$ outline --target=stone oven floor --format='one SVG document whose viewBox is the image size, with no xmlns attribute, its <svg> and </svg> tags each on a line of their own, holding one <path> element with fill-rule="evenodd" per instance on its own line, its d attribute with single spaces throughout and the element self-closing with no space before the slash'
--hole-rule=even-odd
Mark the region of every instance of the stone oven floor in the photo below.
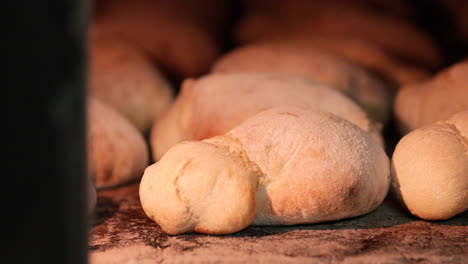
<svg viewBox="0 0 468 264">
<path fill-rule="evenodd" d="M 190 234 L 174 236 L 166 235 L 154 222 L 147 218 L 140 205 L 138 194 L 138 183 L 115 189 L 99 191 L 98 202 L 90 231 L 89 252 L 90 263 L 98 264 L 107 263 L 241 263 L 396 263 L 468 263 L 468 212 L 446 221 L 434 222 L 423 221 L 411 216 L 389 197 L 376 211 L 364 216 L 330 223 L 280 227 L 250 227 L 240 232 L 231 235 L 217 236 Z"/>
</svg>

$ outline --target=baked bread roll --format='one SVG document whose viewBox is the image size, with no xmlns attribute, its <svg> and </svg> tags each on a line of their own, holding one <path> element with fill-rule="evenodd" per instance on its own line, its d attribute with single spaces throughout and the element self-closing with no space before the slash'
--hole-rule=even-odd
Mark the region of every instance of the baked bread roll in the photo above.
<svg viewBox="0 0 468 264">
<path fill-rule="evenodd" d="M 254 116 L 225 135 L 198 142 L 183 142 L 171 148 L 161 160 L 146 169 L 140 185 L 140 201 L 147 216 L 157 222 L 166 233 L 179 234 L 192 231 L 209 234 L 227 234 L 241 230 L 249 225 L 289 225 L 330 221 L 361 215 L 370 212 L 380 205 L 387 193 L 389 185 L 389 160 L 383 150 L 370 135 L 350 122 L 331 114 L 289 107 L 266 110 Z"/>
<path fill-rule="evenodd" d="M 468 110 L 456 114 L 449 119 L 419 128 L 404 136 L 397 145 L 392 158 L 392 170 L 393 186 L 396 192 L 408 209 L 414 215 L 427 220 L 445 220 L 465 211 L 468 207 Z"/>
<path fill-rule="evenodd" d="M 156 160 L 160 159 L 164 153 L 177 143 L 187 140 L 200 140 L 224 134 L 250 117 L 269 108 L 286 105 L 290 105 L 333 113 L 352 122 L 372 135 L 383 146 L 379 125 L 370 122 L 363 110 L 349 99 L 335 90 L 309 80 L 291 75 L 279 73 L 255 73 L 245 72 L 238 73 L 211 74 L 197 80 L 189 79 L 183 83 L 181 92 L 173 105 L 161 117 L 155 124 L 151 132 L 151 147 Z"/>
<path fill-rule="evenodd" d="M 156 62 L 177 77 L 196 76 L 207 71 L 219 52 L 219 45 L 213 32 L 222 23 L 216 19 L 224 19 L 222 8 L 212 12 L 207 12 L 211 8 L 220 7 L 222 1 L 212 1 L 204 0 L 209 4 L 201 5 L 199 1 L 161 0 L 112 0 L 103 2 L 97 11 L 93 24 L 101 30 L 124 39 L 147 52 Z"/>
<path fill-rule="evenodd" d="M 100 32 L 95 31 L 91 33 L 90 58 L 90 71 L 89 94 L 97 98 L 115 108 L 144 133 L 148 132 L 155 119 L 168 107 L 172 100 L 173 95 L 168 80 L 154 67 L 149 59 L 142 53 L 138 50 L 117 39 L 106 36 Z"/>
<path fill-rule="evenodd" d="M 350 37 L 342 36 L 317 36 L 308 35 L 304 36 L 297 36 L 283 40 L 269 40 L 272 41 L 281 41 L 294 42 L 298 44 L 306 45 L 332 53 L 366 69 L 392 84 L 387 86 L 391 86 L 396 89 L 405 84 L 421 81 L 430 77 L 429 73 L 422 68 L 401 61 L 390 54 L 374 43 Z"/>
<path fill-rule="evenodd" d="M 366 41 L 376 44 L 391 54 L 408 61 L 431 68 L 435 68 L 441 65 L 443 59 L 440 49 L 426 33 L 406 21 L 393 16 L 377 12 L 342 1 L 341 3 L 324 1 L 277 1 L 278 4 L 269 8 L 258 8 L 245 15 L 238 24 L 236 31 L 236 39 L 242 44 L 268 40 L 280 36 L 284 39 L 299 35 L 344 36 Z"/>
<path fill-rule="evenodd" d="M 281 72 L 299 75 L 325 84 L 342 92 L 357 102 L 369 115 L 373 120 L 384 123 L 388 117 L 390 110 L 390 98 L 382 82 L 381 82 L 362 69 L 335 56 L 299 43 L 279 42 L 259 43 L 238 48 L 228 53 L 218 60 L 213 68 L 213 72 L 237 72 L 241 71 L 260 72 Z"/>
<path fill-rule="evenodd" d="M 419 127 L 430 124 L 439 120 L 443 120 L 448 119 L 451 115 L 464 110 L 468 110 L 468 59 L 442 71 L 432 78 L 423 82 L 406 86 L 398 91 L 394 104 L 394 111 L 402 133 L 406 133 Z"/>
<path fill-rule="evenodd" d="M 94 181 L 97 188 L 108 187 L 125 183 L 139 178 L 148 164 L 148 152 L 146 144 L 142 135 L 132 124 L 117 112 L 97 99 L 89 98 L 88 103 L 88 144 L 87 148 L 88 156 L 88 172 L 92 180 Z"/>
</svg>

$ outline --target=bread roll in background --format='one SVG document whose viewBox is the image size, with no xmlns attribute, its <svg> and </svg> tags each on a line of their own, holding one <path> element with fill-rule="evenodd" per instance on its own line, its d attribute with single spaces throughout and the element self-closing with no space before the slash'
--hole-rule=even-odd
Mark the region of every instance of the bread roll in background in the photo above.
<svg viewBox="0 0 468 264">
<path fill-rule="evenodd" d="M 385 123 L 390 113 L 390 109 L 391 103 L 389 94 L 382 82 L 358 66 L 350 63 L 334 55 L 298 42 L 279 42 L 258 43 L 244 46 L 235 49 L 222 56 L 214 65 L 212 71 L 215 72 L 280 72 L 292 74 L 308 78 L 312 80 L 317 81 L 342 92 L 359 104 L 369 115 L 372 119 L 378 122 Z"/>
<path fill-rule="evenodd" d="M 199 140 L 224 134 L 250 117 L 264 110 L 274 107 L 289 105 L 333 113 L 352 122 L 369 133 L 382 145 L 384 144 L 380 131 L 381 126 L 370 121 L 364 111 L 350 99 L 335 90 L 313 81 L 296 76 L 282 73 L 270 73 L 239 72 L 207 75 L 197 80 L 189 79 L 183 83 L 181 92 L 174 103 L 161 117 L 155 124 L 151 132 L 151 146 L 155 160 L 160 159 L 164 153 L 177 143 L 187 140 Z"/>
<path fill-rule="evenodd" d="M 331 53 L 358 65 L 370 71 L 389 83 L 386 87 L 392 88 L 391 91 L 397 89 L 402 85 L 421 81 L 430 77 L 430 73 L 422 67 L 418 67 L 402 61 L 391 55 L 380 47 L 371 42 L 347 36 L 335 36 L 301 35 L 292 37 L 282 41 L 293 42 L 298 44 L 307 45 L 310 47 L 316 48 L 318 53 L 321 50 L 327 53 Z M 269 40 L 266 42 L 275 41 L 280 41 L 280 39 L 276 40 Z"/>
<path fill-rule="evenodd" d="M 468 207 L 468 110 L 456 114 L 449 119 L 419 128 L 406 135 L 397 145 L 392 158 L 392 169 L 393 187 L 395 191 L 412 214 L 427 220 L 445 220 L 465 211 Z"/>
<path fill-rule="evenodd" d="M 207 139 L 201 142 L 185 142 L 175 146 L 157 163 L 147 168 L 140 185 L 140 199 L 145 213 L 159 224 L 166 233 L 179 234 L 192 231 L 209 234 L 227 234 L 241 230 L 249 225 L 288 225 L 324 222 L 362 215 L 376 209 L 386 196 L 389 185 L 389 160 L 383 150 L 369 134 L 352 123 L 330 113 L 318 112 L 290 107 L 282 107 L 264 111 L 252 117 L 223 136 Z"/>
<path fill-rule="evenodd" d="M 285 39 L 295 36 L 302 35 L 337 36 L 345 36 L 367 41 L 375 44 L 391 54 L 406 61 L 432 69 L 439 67 L 443 60 L 441 51 L 428 34 L 409 22 L 387 14 L 348 2 L 340 1 L 276 1 L 278 4 L 264 8 L 258 8 L 251 10 L 247 9 L 246 15 L 239 21 L 236 31 L 236 37 L 239 43 L 243 44 L 258 41 L 264 41 L 280 36 Z"/>
<path fill-rule="evenodd" d="M 88 158 L 88 173 L 95 184 L 97 188 L 114 186 L 138 179 L 142 174 L 145 168 L 148 164 L 148 153 L 147 146 L 141 133 L 126 119 L 111 107 L 106 105 L 95 98 L 89 97 L 87 106 L 88 116 L 88 144 L 87 148 Z"/>
<path fill-rule="evenodd" d="M 171 87 L 168 81 L 151 62 L 147 56 L 139 50 L 125 42 L 116 38 L 110 37 L 103 32 L 96 29 L 90 31 L 90 55 L 89 53 L 90 65 L 89 94 L 112 106 L 116 109 L 135 125 L 138 129 L 144 133 L 148 132 L 153 122 L 169 105 L 173 98 Z"/>
<path fill-rule="evenodd" d="M 226 16 L 225 9 L 222 1 L 206 0 L 202 1 L 164 0 L 108 0 L 102 2 L 97 9 L 93 22 L 94 26 L 106 32 L 124 39 L 147 52 L 153 60 L 173 75 L 179 78 L 199 75 L 207 71 L 219 52 L 219 45 L 217 37 Z"/>
<path fill-rule="evenodd" d="M 468 110 L 468 60 L 464 60 L 443 70 L 429 80 L 414 84 L 407 85 L 398 91 L 394 104 L 394 110 L 401 132 L 405 134 L 419 127 L 430 124 L 439 120 L 444 120 L 456 113 L 464 110 Z"/>
</svg>

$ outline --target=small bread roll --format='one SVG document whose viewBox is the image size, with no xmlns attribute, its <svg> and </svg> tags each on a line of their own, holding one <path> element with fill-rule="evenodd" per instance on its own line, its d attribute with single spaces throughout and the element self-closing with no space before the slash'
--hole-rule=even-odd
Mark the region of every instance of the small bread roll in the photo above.
<svg viewBox="0 0 468 264">
<path fill-rule="evenodd" d="M 419 128 L 404 136 L 397 145 L 392 158 L 392 169 L 393 187 L 410 212 L 414 215 L 427 220 L 445 220 L 465 211 L 468 207 L 468 110 L 455 114 L 452 118 Z"/>
<path fill-rule="evenodd" d="M 152 65 L 151 61 L 138 50 L 128 45 L 122 41 L 104 35 L 99 32 L 95 31 L 91 34 L 90 57 L 90 73 L 89 94 L 114 107 L 139 129 L 143 133 L 148 132 L 153 122 L 168 107 L 172 100 L 173 95 L 169 83 L 163 75 Z"/>
<path fill-rule="evenodd" d="M 158 160 L 168 150 L 177 143 L 187 140 L 200 140 L 224 134 L 250 117 L 264 110 L 274 107 L 288 105 L 329 112 L 333 113 L 352 122 L 369 133 L 383 146 L 383 142 L 379 125 L 369 121 L 365 112 L 348 98 L 335 90 L 309 80 L 291 75 L 279 73 L 257 73 L 245 72 L 238 73 L 211 74 L 196 80 L 189 79 L 183 83 L 181 92 L 173 105 L 161 117 L 155 124 L 151 132 L 151 145 L 154 157 Z"/>
<path fill-rule="evenodd" d="M 244 17 L 240 22 L 236 30 L 237 41 L 242 44 L 268 40 L 280 36 L 284 39 L 299 35 L 346 36 L 374 43 L 390 53 L 408 61 L 431 68 L 435 68 L 441 65 L 443 59 L 441 51 L 428 34 L 409 23 L 401 19 L 361 7 L 354 6 L 350 3 L 329 3 L 325 1 L 314 2 L 306 1 L 281 1 L 279 5 L 269 8 L 259 8 Z"/>
<path fill-rule="evenodd" d="M 92 180 L 94 181 L 97 188 L 106 187 L 122 184 L 140 178 L 143 172 L 148 163 L 148 150 L 142 134 L 126 119 L 113 109 L 98 100 L 99 99 L 89 98 L 88 103 L 88 144 L 87 148 L 88 156 L 88 172 Z"/>
<path fill-rule="evenodd" d="M 181 143 L 175 146 L 157 163 L 147 168 L 140 184 L 140 201 L 147 216 L 155 221 L 169 234 L 179 234 L 192 231 L 210 234 L 224 234 L 236 232 L 246 227 L 254 220 L 256 211 L 256 190 L 260 171 L 256 165 L 249 160 L 239 144 L 230 147 L 192 141 Z"/>
<path fill-rule="evenodd" d="M 156 0 L 110 0 L 103 3 L 96 14 L 93 24 L 101 30 L 123 39 L 142 49 L 150 55 L 153 60 L 177 77 L 197 76 L 207 71 L 219 52 L 219 45 L 213 34 L 213 30 L 218 30 L 219 21 L 215 21 L 220 17 L 212 14 L 224 14 L 221 10 L 208 13 L 196 3 L 200 1 Z M 215 1 L 213 6 L 220 6 L 219 1 Z M 204 6 L 210 7 L 209 3 Z M 213 2 L 205 0 L 205 2 Z"/>
<path fill-rule="evenodd" d="M 389 160 L 383 150 L 367 133 L 350 122 L 329 113 L 317 112 L 290 107 L 271 109 L 257 114 L 225 135 L 208 139 L 201 142 L 185 142 L 175 146 L 158 162 L 146 169 L 140 185 L 140 199 L 144 210 L 149 217 L 157 222 L 166 233 L 177 234 L 192 231 L 209 234 L 227 234 L 241 230 L 249 225 L 289 225 L 330 221 L 361 215 L 370 212 L 380 205 L 387 193 L 389 186 Z"/>
<path fill-rule="evenodd" d="M 333 55 L 306 45 L 302 45 L 298 43 L 280 42 L 258 43 L 238 48 L 228 53 L 219 59 L 213 68 L 212 72 L 281 72 L 299 75 L 322 83 L 338 90 L 342 92 L 357 102 L 369 115 L 374 120 L 378 122 L 385 123 L 390 112 L 390 98 L 383 84 L 369 73 L 355 65 L 349 63 Z"/>
<path fill-rule="evenodd" d="M 468 59 L 446 69 L 439 73 L 433 78 L 421 83 L 413 84 L 404 87 L 398 91 L 394 104 L 395 114 L 402 133 L 407 133 L 415 129 L 434 122 L 447 119 L 452 115 L 463 110 L 468 110 Z"/>
</svg>

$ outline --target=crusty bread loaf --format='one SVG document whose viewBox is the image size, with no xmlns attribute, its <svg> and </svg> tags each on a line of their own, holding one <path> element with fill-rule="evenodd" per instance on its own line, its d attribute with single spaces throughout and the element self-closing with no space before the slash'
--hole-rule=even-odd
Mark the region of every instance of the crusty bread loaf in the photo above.
<svg viewBox="0 0 468 264">
<path fill-rule="evenodd" d="M 426 33 L 404 20 L 388 15 L 364 8 L 355 6 L 351 3 L 345 3 L 345 1 L 329 3 L 329 1 L 278 1 L 278 5 L 268 8 L 258 8 L 247 14 L 241 20 L 236 31 L 238 42 L 244 44 L 262 40 L 266 40 L 280 36 L 285 40 L 292 36 L 305 35 L 346 36 L 375 43 L 387 51 L 407 61 L 433 68 L 439 66 L 442 62 L 442 55 L 440 49 Z"/>
<path fill-rule="evenodd" d="M 384 123 L 390 112 L 390 100 L 387 92 L 383 84 L 369 73 L 355 65 L 349 63 L 333 55 L 306 45 L 302 45 L 298 43 L 284 42 L 270 42 L 268 43 L 260 43 L 244 46 L 236 49 L 228 53 L 218 60 L 213 68 L 213 72 L 237 72 L 241 71 L 268 72 L 281 72 L 299 75 L 325 84 L 342 92 L 357 102 L 369 115 L 374 120 Z"/>
<path fill-rule="evenodd" d="M 286 40 L 268 40 L 271 41 L 281 41 L 294 42 L 298 44 L 306 45 L 326 51 L 348 60 L 376 74 L 386 80 L 392 83 L 391 87 L 395 89 L 405 84 L 421 81 L 430 77 L 429 73 L 422 68 L 401 61 L 396 58 L 377 45 L 371 42 L 347 36 L 329 36 L 307 35 L 290 37 Z"/>
<path fill-rule="evenodd" d="M 377 124 L 370 122 L 363 110 L 344 95 L 332 89 L 307 79 L 280 73 L 259 73 L 246 72 L 236 73 L 211 74 L 196 80 L 189 79 L 183 83 L 181 92 L 173 105 L 161 117 L 155 124 L 151 132 L 151 145 L 154 157 L 158 160 L 170 148 L 183 140 L 199 140 L 223 134 L 250 117 L 263 110 L 277 106 L 290 105 L 323 111 L 331 112 L 354 123 L 361 128 L 371 134 L 383 146 L 383 141 Z"/>
<path fill-rule="evenodd" d="M 330 113 L 318 112 L 291 107 L 281 107 L 264 111 L 252 117 L 223 136 L 207 139 L 201 142 L 184 142 L 173 147 L 160 161 L 146 169 L 140 185 L 140 199 L 144 210 L 149 217 L 157 222 L 166 233 L 177 234 L 193 231 L 210 234 L 225 234 L 239 231 L 252 223 L 256 225 L 288 225 L 329 221 L 362 215 L 371 211 L 380 205 L 386 195 L 389 185 L 389 160 L 382 148 L 364 131 L 352 123 Z"/>
<path fill-rule="evenodd" d="M 89 98 L 88 103 L 88 144 L 87 148 L 88 156 L 88 172 L 91 178 L 95 183 L 96 187 L 106 187 L 121 184 L 133 180 L 138 179 L 141 175 L 148 163 L 148 152 L 146 144 L 142 135 L 132 124 L 115 110 L 94 98 Z"/>
<path fill-rule="evenodd" d="M 168 107 L 172 100 L 172 93 L 169 82 L 166 79 L 152 64 L 150 60 L 142 53 L 138 50 L 124 42 L 97 31 L 92 31 L 91 35 L 90 54 L 90 69 L 89 94 L 112 106 L 120 112 L 142 132 L 148 132 L 155 119 Z"/>
<path fill-rule="evenodd" d="M 423 82 L 409 85 L 404 87 L 398 91 L 394 104 L 394 108 L 395 114 L 402 132 L 406 133 L 419 127 L 430 124 L 439 120 L 444 120 L 456 113 L 464 110 L 468 110 L 468 59 L 442 71 L 433 78 Z"/>
<path fill-rule="evenodd" d="M 393 187 L 398 195 L 412 214 L 421 218 L 429 220 L 445 220 L 468 209 L 468 110 L 456 114 L 449 119 L 419 128 L 406 135 L 397 145 L 392 158 L 392 169 Z"/>
<path fill-rule="evenodd" d="M 199 7 L 198 1 L 160 0 L 109 0 L 102 4 L 97 13 L 93 22 L 94 26 L 106 32 L 119 37 L 146 51 L 157 63 L 173 74 L 179 77 L 195 76 L 207 71 L 219 52 L 218 44 L 212 32 L 221 23 L 216 19 L 225 19 L 222 10 L 216 10 L 216 12 L 205 12 L 203 8 Z M 210 2 L 206 6 L 220 6 L 220 1 L 212 1 L 204 0 Z M 219 14 L 219 16 L 211 14 Z"/>
</svg>

